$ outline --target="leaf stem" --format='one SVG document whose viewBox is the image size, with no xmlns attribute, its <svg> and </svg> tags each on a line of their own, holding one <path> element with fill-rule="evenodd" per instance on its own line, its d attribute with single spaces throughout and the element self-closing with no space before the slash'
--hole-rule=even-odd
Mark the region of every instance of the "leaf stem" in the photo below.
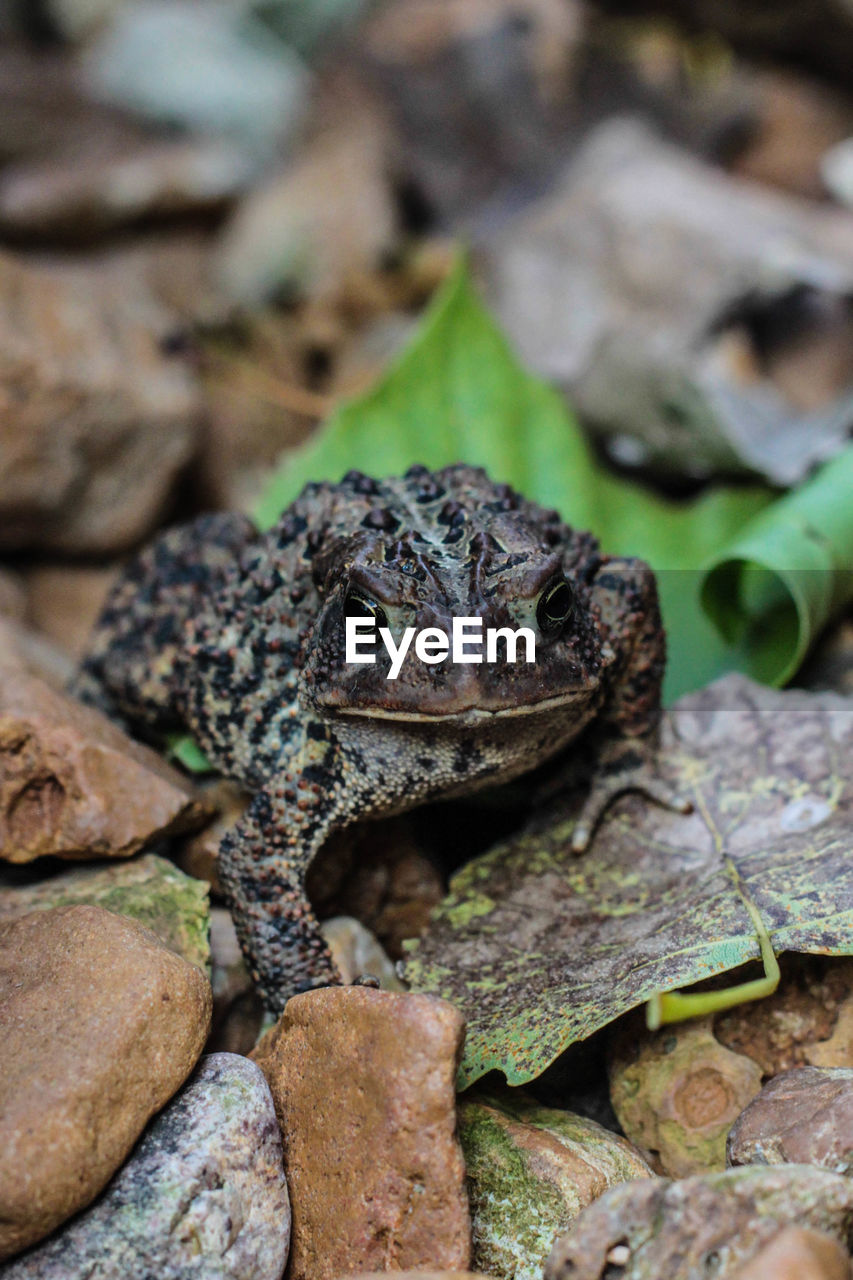
<svg viewBox="0 0 853 1280">
<path fill-rule="evenodd" d="M 764 977 L 746 982 L 721 990 L 687 993 L 677 991 L 654 994 L 646 1003 L 646 1019 L 648 1030 L 658 1030 L 662 1025 L 720 1012 L 742 1003 L 764 998 L 775 991 L 780 981 L 780 969 L 767 931 L 757 909 L 751 901 L 742 894 L 742 901 L 754 924 L 764 967 Z"/>
</svg>

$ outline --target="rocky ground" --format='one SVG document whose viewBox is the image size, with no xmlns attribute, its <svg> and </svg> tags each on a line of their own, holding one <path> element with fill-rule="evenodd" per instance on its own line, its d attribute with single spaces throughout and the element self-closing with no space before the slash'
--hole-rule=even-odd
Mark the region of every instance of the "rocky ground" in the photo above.
<svg viewBox="0 0 853 1280">
<path fill-rule="evenodd" d="M 394 4 L 41 0 L 29 6 L 0 2 L 0 1275 L 5 1280 L 366 1280 L 389 1271 L 426 1280 L 789 1280 L 850 1280 L 853 1243 L 853 943 L 848 886 L 815 877 L 807 943 L 782 956 L 779 988 L 765 999 L 648 1031 L 640 1010 L 621 1013 L 512 1089 L 497 1070 L 458 1093 L 468 1014 L 454 994 L 412 991 L 411 942 L 439 926 L 430 923 L 456 869 L 527 827 L 533 802 L 521 788 L 477 804 L 442 805 L 343 833 L 312 871 L 308 889 L 346 985 L 297 994 L 275 1022 L 254 992 L 217 875 L 217 845 L 249 800 L 233 782 L 189 771 L 160 744 L 142 743 L 65 692 L 101 603 L 127 555 L 166 524 L 211 509 L 248 509 L 282 451 L 295 451 L 336 406 L 365 390 L 406 343 L 464 239 L 481 292 L 527 364 L 577 410 L 598 459 L 666 496 L 693 495 L 711 482 L 795 486 L 848 445 L 853 414 L 853 102 L 845 80 L 853 43 L 850 5 L 688 5 L 678 28 L 658 5 L 552 0 L 399 0 Z M 797 678 L 836 755 L 824 783 L 834 811 L 818 869 L 845 862 L 853 843 L 853 764 L 849 755 L 853 625 L 848 612 L 827 628 Z M 810 832 L 804 767 L 789 832 Z M 452 900 L 440 928 L 471 926 L 471 903 Z M 538 904 L 512 904 L 522 933 Z M 813 728 L 798 742 L 811 762 Z M 481 974 L 480 1006 L 494 995 Z"/>
</svg>

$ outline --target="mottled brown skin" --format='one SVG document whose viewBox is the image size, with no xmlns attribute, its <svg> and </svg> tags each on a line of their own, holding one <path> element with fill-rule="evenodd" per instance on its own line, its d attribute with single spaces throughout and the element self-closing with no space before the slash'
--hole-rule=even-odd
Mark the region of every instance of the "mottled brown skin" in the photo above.
<svg viewBox="0 0 853 1280">
<path fill-rule="evenodd" d="M 109 597 L 76 685 L 77 694 L 132 727 L 187 728 L 216 767 L 257 793 L 246 815 L 222 840 L 219 869 L 251 969 L 270 1008 L 280 1010 L 292 992 L 340 980 L 304 892 L 305 872 L 330 833 L 356 820 L 399 812 L 434 798 L 457 796 L 518 776 L 559 753 L 592 721 L 602 770 L 574 831 L 576 848 L 585 847 L 596 819 L 615 794 L 633 787 L 680 806 L 654 776 L 651 750 L 659 718 L 664 646 L 653 573 L 640 561 L 605 558 L 592 534 L 572 530 L 558 517 L 469 466 L 454 466 L 435 472 L 413 466 L 404 477 L 378 481 L 352 471 L 338 484 L 310 484 L 270 531 L 260 534 L 240 515 L 209 516 L 167 533 L 133 561 Z M 345 664 L 344 611 L 355 593 L 381 607 L 397 641 L 404 627 L 440 626 L 450 634 L 453 616 L 482 617 L 485 626 L 530 626 L 537 632 L 536 661 L 471 665 L 421 663 L 411 649 L 396 681 L 387 680 L 388 659 L 379 644 L 376 665 Z M 565 622 L 545 628 L 540 600 L 563 580 L 571 587 L 571 607 Z"/>
</svg>

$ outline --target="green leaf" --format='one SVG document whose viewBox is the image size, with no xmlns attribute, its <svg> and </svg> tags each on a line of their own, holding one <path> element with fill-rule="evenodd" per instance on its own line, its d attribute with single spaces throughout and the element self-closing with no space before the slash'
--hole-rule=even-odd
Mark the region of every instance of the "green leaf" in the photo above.
<svg viewBox="0 0 853 1280">
<path fill-rule="evenodd" d="M 166 753 L 168 758 L 179 763 L 188 771 L 194 773 L 208 773 L 213 771 L 213 767 L 201 749 L 189 735 L 177 734 L 170 734 L 167 739 L 167 748 Z"/>
<path fill-rule="evenodd" d="M 738 667 L 766 683 L 783 684 L 796 672 L 815 636 L 832 616 L 853 599 L 853 445 L 821 469 L 816 476 L 798 490 L 778 500 L 750 521 L 712 560 L 701 596 L 705 608 L 736 654 Z"/>
<path fill-rule="evenodd" d="M 425 936 L 413 946 L 404 974 L 413 989 L 449 998 L 469 1021 L 459 1087 L 497 1068 L 515 1085 L 536 1077 L 569 1045 L 654 997 L 730 970 L 763 954 L 755 912 L 777 955 L 785 950 L 847 955 L 853 951 L 853 729 L 850 701 L 838 695 L 772 690 L 734 674 L 704 690 L 684 697 L 665 717 L 661 763 L 665 778 L 694 801 L 693 815 L 673 814 L 636 795 L 623 798 L 606 816 L 588 853 L 578 859 L 570 848 L 576 803 L 541 816 L 529 831 L 495 848 L 457 873 Z"/>
<path fill-rule="evenodd" d="M 523 369 L 474 291 L 461 261 L 430 307 L 412 342 L 372 390 L 338 409 L 304 447 L 285 456 L 252 514 L 262 527 L 269 527 L 309 480 L 337 480 L 352 467 L 377 475 L 397 474 L 418 461 L 434 468 L 460 461 L 485 467 L 495 480 L 509 482 L 528 497 L 556 508 L 576 527 L 594 531 L 607 552 L 642 556 L 658 571 L 664 618 L 671 638 L 666 690 L 670 698 L 702 684 L 730 667 L 728 647 L 698 607 L 702 564 L 772 499 L 769 489 L 719 489 L 686 504 L 666 501 L 600 467 L 560 395 Z"/>
</svg>

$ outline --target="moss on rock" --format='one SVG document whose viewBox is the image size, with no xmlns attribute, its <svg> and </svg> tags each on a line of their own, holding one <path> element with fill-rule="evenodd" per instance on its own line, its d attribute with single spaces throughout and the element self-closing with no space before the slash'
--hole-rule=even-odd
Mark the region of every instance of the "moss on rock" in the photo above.
<svg viewBox="0 0 853 1280">
<path fill-rule="evenodd" d="M 84 903 L 99 906 L 114 913 L 130 917 L 149 929 L 172 950 L 207 972 L 210 962 L 208 885 L 187 876 L 169 861 L 151 853 L 127 862 L 79 868 L 30 885 L 0 888 L 0 920 L 16 918 L 33 911 Z"/>
<path fill-rule="evenodd" d="M 594 1122 L 568 1112 L 538 1106 L 534 1101 L 514 1092 L 498 1096 L 480 1095 L 459 1101 L 459 1131 L 466 1164 L 473 1225 L 473 1266 L 501 1280 L 541 1280 L 544 1263 L 554 1243 L 585 1207 L 610 1187 L 651 1173 L 641 1156 L 626 1142 Z"/>
</svg>

